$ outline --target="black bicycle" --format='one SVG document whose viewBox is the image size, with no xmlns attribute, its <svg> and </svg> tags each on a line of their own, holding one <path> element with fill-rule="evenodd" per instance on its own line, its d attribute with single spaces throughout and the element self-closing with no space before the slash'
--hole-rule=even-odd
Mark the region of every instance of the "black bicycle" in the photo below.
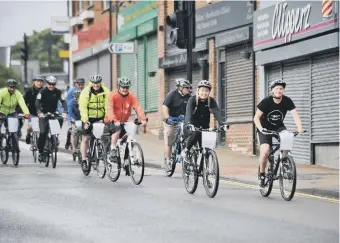
<svg viewBox="0 0 340 243">
<path fill-rule="evenodd" d="M 269 164 L 268 171 L 265 177 L 265 186 L 259 190 L 262 196 L 267 197 L 270 195 L 273 187 L 273 183 L 275 180 L 279 180 L 281 194 L 284 200 L 289 201 L 293 198 L 296 190 L 296 165 L 294 160 L 290 152 L 293 146 L 293 138 L 299 134 L 298 132 L 291 133 L 286 130 L 281 132 L 271 131 L 268 130 L 263 133 L 272 136 L 277 139 L 278 143 L 272 146 L 269 153 L 268 158 Z M 291 185 L 290 191 L 284 186 L 284 180 L 288 180 Z M 260 180 L 260 166 L 258 169 L 258 177 Z M 287 153 L 285 157 L 283 152 Z M 279 150 L 278 156 L 276 152 Z M 279 170 L 279 175 L 276 174 Z"/>
<path fill-rule="evenodd" d="M 14 166 L 18 167 L 20 156 L 19 141 L 18 137 L 19 127 L 19 119 L 23 119 L 24 115 L 19 113 L 18 118 L 14 118 L 6 116 L 2 116 L 1 115 L 0 120 L 4 120 L 5 125 L 6 129 L 3 134 L 1 131 L 0 138 L 0 154 L 1 160 L 3 164 L 7 164 L 7 163 L 9 156 L 9 152 L 13 153 L 12 154 L 12 158 Z"/>
<path fill-rule="evenodd" d="M 32 137 L 30 150 L 32 151 L 33 159 L 35 163 L 37 161 L 38 147 L 39 128 L 39 118 L 37 117 L 31 117 L 31 122 L 32 130 Z"/>
<path fill-rule="evenodd" d="M 178 126 L 178 131 L 176 135 L 175 141 L 172 145 L 171 150 L 171 159 L 169 164 L 165 157 L 165 172 L 166 176 L 171 177 L 174 173 L 176 168 L 176 164 L 181 162 L 180 157 L 181 151 L 185 148 L 185 144 L 186 140 L 183 132 L 184 126 L 183 128 L 184 122 L 184 116 L 181 116 L 177 117 L 170 117 L 172 121 L 172 122 L 166 124 L 174 126 Z"/>
<path fill-rule="evenodd" d="M 59 144 L 58 137 L 60 133 L 60 124 L 58 120 L 59 119 L 63 117 L 58 112 L 52 113 L 49 112 L 40 117 L 40 119 L 44 119 L 48 120 L 48 133 L 43 154 L 43 161 L 40 161 L 40 163 L 44 161 L 45 162 L 45 166 L 49 167 L 50 157 L 52 161 L 52 168 L 56 168 L 57 160 L 57 156 L 58 148 Z"/>
<path fill-rule="evenodd" d="M 97 173 L 97 174 L 100 179 L 104 178 L 106 174 L 106 157 L 104 147 L 104 145 L 102 141 L 102 136 L 104 135 L 104 131 L 105 125 L 103 122 L 96 122 L 90 125 L 93 127 L 89 144 L 90 144 L 88 150 L 87 156 L 86 165 L 82 164 L 82 171 L 85 176 L 89 176 L 91 169 L 91 167 L 98 172 Z"/>
<path fill-rule="evenodd" d="M 211 198 L 215 197 L 217 193 L 219 185 L 219 167 L 218 158 L 214 148 L 216 145 L 216 133 L 221 132 L 221 129 L 214 129 L 210 128 L 206 129 L 200 128 L 195 128 L 195 131 L 206 132 L 214 136 L 207 138 L 205 138 L 202 133 L 202 146 L 197 145 L 193 146 L 189 153 L 189 161 L 185 161 L 182 157 L 182 173 L 184 180 L 185 187 L 188 193 L 192 194 L 196 191 L 198 184 L 198 179 L 201 175 L 203 178 L 203 184 L 207 195 Z M 192 176 L 193 185 L 190 185 L 189 180 Z"/>
</svg>

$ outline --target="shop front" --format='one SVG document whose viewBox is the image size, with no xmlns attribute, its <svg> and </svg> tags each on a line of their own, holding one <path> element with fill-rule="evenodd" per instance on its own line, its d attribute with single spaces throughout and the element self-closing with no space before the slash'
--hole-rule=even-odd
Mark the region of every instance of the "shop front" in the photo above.
<svg viewBox="0 0 340 243">
<path fill-rule="evenodd" d="M 308 130 L 306 134 L 296 137 L 292 153 L 297 163 L 308 164 L 315 164 L 333 168 L 339 168 L 338 162 L 339 142 L 339 38 L 338 11 L 337 1 L 331 3 L 330 11 L 322 8 L 322 1 L 305 1 L 301 2 L 286 2 L 277 4 L 255 12 L 254 17 L 254 49 L 256 53 L 257 64 L 261 65 L 260 80 L 260 88 L 262 98 L 270 93 L 269 85 L 272 80 L 279 78 L 284 79 L 287 84 L 285 94 L 294 101 L 301 118 L 303 127 Z M 289 113 L 284 121 L 288 130 L 295 131 L 296 127 L 292 117 Z M 291 13 L 299 13 L 299 15 Z"/>
</svg>

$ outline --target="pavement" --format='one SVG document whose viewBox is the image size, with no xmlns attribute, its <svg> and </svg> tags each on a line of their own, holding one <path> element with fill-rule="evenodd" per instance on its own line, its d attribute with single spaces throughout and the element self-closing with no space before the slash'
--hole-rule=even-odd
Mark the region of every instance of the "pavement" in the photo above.
<svg viewBox="0 0 340 243">
<path fill-rule="evenodd" d="M 339 199 L 339 170 L 327 168 L 320 166 L 298 164 L 297 160 L 297 193 L 306 194 L 316 196 Z M 255 186 L 258 184 L 257 178 L 258 164 L 258 156 L 247 155 L 236 152 L 229 151 L 224 148 L 217 148 L 216 150 L 218 157 L 220 169 L 220 177 L 235 182 Z M 156 136 L 147 133 L 145 134 L 141 133 L 136 136 L 136 140 L 142 145 L 146 166 L 159 169 L 162 168 L 164 159 L 164 153 L 163 140 L 161 140 Z M 60 138 L 60 151 L 71 153 L 71 151 L 64 148 L 66 137 L 66 126 L 63 126 Z M 26 130 L 25 128 L 27 123 L 26 122 L 22 130 L 23 134 L 22 138 L 25 139 Z M 180 171 L 182 167 L 178 163 L 175 171 Z M 274 184 L 274 188 L 279 188 L 277 180 Z"/>
<path fill-rule="evenodd" d="M 98 243 L 124 243 L 128 242 L 149 243 L 204 243 L 208 242 L 221 243 L 231 242 L 236 243 L 270 243 L 274 241 L 280 243 L 317 243 L 321 242 L 334 243 L 339 242 L 339 200 L 316 197 L 308 197 L 298 194 L 289 203 L 282 199 L 280 193 L 274 190 L 269 198 L 262 197 L 256 188 L 222 179 L 217 196 L 212 199 L 207 197 L 200 178 L 198 190 L 192 196 L 185 191 L 180 171 L 176 171 L 172 178 L 165 177 L 162 170 L 148 167 L 143 181 L 139 187 L 133 184 L 130 177 L 122 176 L 114 183 L 106 178 L 100 180 L 93 170 L 87 178 L 82 173 L 79 164 L 72 161 L 70 154 L 59 152 L 57 167 L 53 169 L 34 162 L 28 145 L 20 143 L 21 153 L 19 166 L 15 169 L 10 158 L 7 165 L 0 164 L 0 243 Z M 159 154 L 155 146 L 154 153 Z"/>
</svg>

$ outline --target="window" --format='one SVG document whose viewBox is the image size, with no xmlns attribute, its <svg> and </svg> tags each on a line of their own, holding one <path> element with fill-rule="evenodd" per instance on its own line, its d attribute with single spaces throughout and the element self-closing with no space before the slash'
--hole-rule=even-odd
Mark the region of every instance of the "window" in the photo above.
<svg viewBox="0 0 340 243">
<path fill-rule="evenodd" d="M 109 7 L 110 4 L 108 0 L 102 0 L 103 10 L 105 10 L 109 8 L 110 6 Z"/>
<path fill-rule="evenodd" d="M 88 3 L 89 6 L 92 6 L 94 4 L 93 1 L 94 0 L 89 0 Z"/>
<path fill-rule="evenodd" d="M 83 8 L 83 4 L 82 0 L 79 0 L 78 4 L 79 10 L 79 12 L 81 12 Z"/>
</svg>

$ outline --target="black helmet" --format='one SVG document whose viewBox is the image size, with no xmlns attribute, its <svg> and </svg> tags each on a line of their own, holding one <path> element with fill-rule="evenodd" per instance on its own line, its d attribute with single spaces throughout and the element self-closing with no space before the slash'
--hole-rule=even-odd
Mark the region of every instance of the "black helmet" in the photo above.
<svg viewBox="0 0 340 243">
<path fill-rule="evenodd" d="M 284 89 L 286 86 L 285 80 L 284 82 L 282 79 L 278 79 L 276 80 L 272 81 L 270 86 L 271 88 L 271 90 L 275 87 L 279 85 L 283 86 Z"/>
<path fill-rule="evenodd" d="M 187 80 L 183 78 L 178 78 L 180 79 L 176 79 L 176 86 L 179 87 L 186 88 L 190 88 L 192 87 L 190 82 Z"/>
<path fill-rule="evenodd" d="M 53 76 L 48 76 L 46 79 L 46 83 L 51 84 L 56 84 L 57 83 L 57 79 Z"/>
<path fill-rule="evenodd" d="M 7 86 L 10 87 L 16 87 L 18 82 L 14 79 L 8 79 L 7 82 Z"/>
<path fill-rule="evenodd" d="M 94 83 L 98 83 L 102 81 L 102 78 L 100 74 L 96 73 L 94 73 L 90 78 L 90 82 Z"/>
<path fill-rule="evenodd" d="M 121 87 L 129 88 L 131 85 L 131 80 L 129 78 L 125 77 L 122 77 L 118 79 L 118 86 Z"/>
<path fill-rule="evenodd" d="M 85 84 L 85 79 L 83 78 L 77 78 L 76 81 L 76 83 Z"/>
<path fill-rule="evenodd" d="M 199 80 L 198 87 L 197 85 L 198 89 L 202 87 L 205 87 L 211 90 L 212 87 L 209 81 L 207 80 L 201 80 L 200 82 Z"/>
<path fill-rule="evenodd" d="M 33 80 L 34 81 L 40 81 L 44 82 L 45 81 L 43 77 L 39 75 L 38 75 L 34 77 Z"/>
</svg>

